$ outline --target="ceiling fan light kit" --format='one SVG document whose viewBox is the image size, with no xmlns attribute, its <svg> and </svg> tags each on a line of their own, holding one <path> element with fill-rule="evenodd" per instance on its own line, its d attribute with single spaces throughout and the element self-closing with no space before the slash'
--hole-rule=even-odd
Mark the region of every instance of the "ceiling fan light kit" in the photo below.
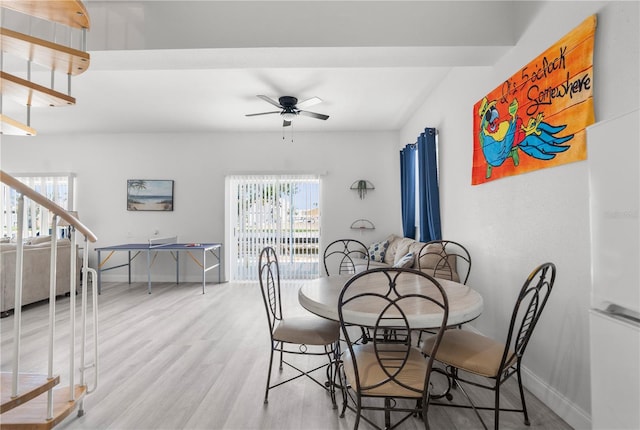
<svg viewBox="0 0 640 430">
<path fill-rule="evenodd" d="M 283 127 L 287 127 L 291 125 L 292 120 L 299 115 L 302 115 L 322 120 L 326 120 L 330 117 L 328 115 L 302 110 L 305 108 L 322 102 L 321 98 L 315 97 L 311 98 L 299 103 L 297 98 L 292 96 L 282 96 L 276 101 L 269 97 L 264 95 L 257 95 L 257 97 L 277 107 L 282 110 L 277 111 L 273 111 L 250 114 L 246 114 L 246 117 L 273 114 L 280 114 L 283 120 Z"/>
</svg>

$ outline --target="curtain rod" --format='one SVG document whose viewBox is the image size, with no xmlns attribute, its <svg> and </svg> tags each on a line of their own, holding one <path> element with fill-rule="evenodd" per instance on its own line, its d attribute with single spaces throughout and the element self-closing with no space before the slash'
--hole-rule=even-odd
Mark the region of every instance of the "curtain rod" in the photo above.
<svg viewBox="0 0 640 430">
<path fill-rule="evenodd" d="M 413 147 L 417 146 L 417 141 L 412 143 L 407 144 L 407 146 L 411 146 Z M 431 129 L 435 130 L 435 135 L 438 136 L 439 132 L 438 133 L 438 129 L 434 128 Z"/>
</svg>

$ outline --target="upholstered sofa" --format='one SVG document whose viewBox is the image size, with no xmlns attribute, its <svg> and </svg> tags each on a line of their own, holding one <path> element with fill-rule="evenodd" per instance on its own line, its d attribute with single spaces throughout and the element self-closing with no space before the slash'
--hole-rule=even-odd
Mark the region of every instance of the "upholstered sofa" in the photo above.
<svg viewBox="0 0 640 430">
<path fill-rule="evenodd" d="M 50 286 L 50 265 L 51 243 L 50 237 L 38 237 L 26 242 L 24 246 L 23 263 L 23 281 L 22 304 L 25 305 L 48 299 Z M 15 300 L 16 243 L 0 243 L 0 311 L 2 317 L 8 316 L 14 308 Z M 58 239 L 57 247 L 56 296 L 68 294 L 70 290 L 70 272 L 71 244 L 68 239 Z M 76 285 L 79 285 L 80 275 L 80 261 L 77 261 Z"/>
<path fill-rule="evenodd" d="M 445 241 L 437 241 L 426 243 L 392 234 L 380 242 L 373 243 L 368 246 L 368 259 L 353 259 L 356 272 L 360 272 L 367 269 L 392 266 L 418 269 L 437 278 L 455 280 L 453 281 L 466 283 L 470 269 L 471 261 L 467 251 L 460 245 L 455 242 Z M 459 267 L 461 259 L 464 267 Z"/>
</svg>

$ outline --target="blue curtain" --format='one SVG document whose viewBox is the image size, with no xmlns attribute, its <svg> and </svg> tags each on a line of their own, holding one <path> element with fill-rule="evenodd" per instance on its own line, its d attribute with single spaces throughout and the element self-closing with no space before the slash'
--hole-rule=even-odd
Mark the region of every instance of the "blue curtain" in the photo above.
<svg viewBox="0 0 640 430">
<path fill-rule="evenodd" d="M 415 238 L 415 186 L 416 182 L 415 169 L 415 163 L 416 145 L 407 145 L 400 152 L 401 193 L 402 216 L 403 236 L 410 238 Z"/>
<path fill-rule="evenodd" d="M 436 130 L 433 128 L 426 128 L 424 133 L 419 136 L 417 141 L 418 153 L 419 194 L 420 232 L 420 241 L 425 242 L 442 239 L 441 234 L 441 228 L 439 194 L 436 155 Z"/>
</svg>

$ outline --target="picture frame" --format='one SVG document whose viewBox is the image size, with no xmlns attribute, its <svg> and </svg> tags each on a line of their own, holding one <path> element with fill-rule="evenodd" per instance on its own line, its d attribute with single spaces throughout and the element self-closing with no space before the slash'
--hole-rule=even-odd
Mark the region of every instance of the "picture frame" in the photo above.
<svg viewBox="0 0 640 430">
<path fill-rule="evenodd" d="M 127 179 L 127 211 L 173 211 L 174 205 L 174 180 L 169 180 Z"/>
</svg>

